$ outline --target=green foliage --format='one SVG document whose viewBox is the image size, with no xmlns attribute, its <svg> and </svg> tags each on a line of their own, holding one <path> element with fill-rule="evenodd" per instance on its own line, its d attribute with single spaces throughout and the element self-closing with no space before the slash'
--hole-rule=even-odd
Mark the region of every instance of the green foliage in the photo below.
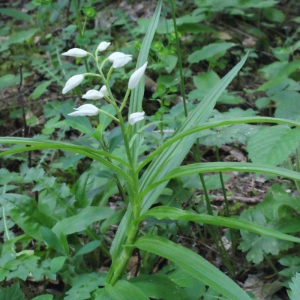
<svg viewBox="0 0 300 300">
<path fill-rule="evenodd" d="M 288 293 L 290 300 L 297 300 L 298 297 L 300 292 L 300 276 L 298 272 L 295 277 L 292 278 L 292 283 L 289 284 L 289 286 L 291 290 L 288 291 Z"/>
<path fill-rule="evenodd" d="M 11 286 L 0 290 L 0 299 L 3 300 L 7 299 L 14 300 L 25 300 L 25 298 L 20 288 L 20 284 L 18 283 L 16 283 L 12 285 Z"/>
</svg>

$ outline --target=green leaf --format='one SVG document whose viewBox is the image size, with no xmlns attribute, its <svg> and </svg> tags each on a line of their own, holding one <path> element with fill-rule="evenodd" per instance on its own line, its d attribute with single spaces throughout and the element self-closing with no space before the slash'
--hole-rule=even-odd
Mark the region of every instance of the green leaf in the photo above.
<svg viewBox="0 0 300 300">
<path fill-rule="evenodd" d="M 136 286 L 146 294 L 149 298 L 169 300 L 180 300 L 184 299 L 184 292 L 179 286 L 166 276 L 157 274 L 158 275 L 142 275 L 134 278 L 129 281 Z"/>
<path fill-rule="evenodd" d="M 12 74 L 7 74 L 5 75 L 0 77 L 0 92 L 3 88 L 13 86 L 17 84 L 20 80 L 21 79 L 16 76 Z"/>
<path fill-rule="evenodd" d="M 197 89 L 201 91 L 204 95 L 205 94 L 211 90 L 220 80 L 219 76 L 213 71 L 211 70 L 203 74 L 195 76 L 193 78 L 194 83 Z"/>
<path fill-rule="evenodd" d="M 271 7 L 270 8 L 264 9 L 263 12 L 264 17 L 268 20 L 272 22 L 277 22 L 281 23 L 284 22 L 285 18 L 285 16 L 283 12 L 275 8 Z"/>
<path fill-rule="evenodd" d="M 86 230 L 88 226 L 97 221 L 99 221 L 110 217 L 114 212 L 112 209 L 104 207 L 100 207 L 88 206 L 81 210 L 77 215 L 70 217 L 58 222 L 52 229 L 56 233 L 63 233 L 64 235 L 68 235 L 73 233 L 80 232 Z"/>
<path fill-rule="evenodd" d="M 249 163 L 242 163 L 220 162 L 215 162 L 213 163 L 198 163 L 182 166 L 172 170 L 162 178 L 154 183 L 150 185 L 144 190 L 139 193 L 139 197 L 142 198 L 158 186 L 165 182 L 167 182 L 171 179 L 193 174 L 203 173 L 210 172 L 230 172 L 234 171 L 241 172 L 254 172 L 270 174 L 284 177 L 296 180 L 300 180 L 300 173 L 288 169 L 270 166 L 269 165 Z"/>
<path fill-rule="evenodd" d="M 257 234 L 246 231 L 241 231 L 242 241 L 238 248 L 244 252 L 249 250 L 246 256 L 247 260 L 257 264 L 263 261 L 265 252 L 267 254 L 278 255 L 280 250 L 287 250 L 294 245 L 290 242 L 277 240 L 276 238 L 268 236 L 258 236 Z M 251 222 L 256 225 L 259 225 L 266 228 L 272 228 L 273 227 L 271 222 L 267 222 L 264 215 L 260 211 L 256 210 L 246 210 L 241 214 L 240 219 L 245 220 Z"/>
<path fill-rule="evenodd" d="M 66 256 L 58 256 L 60 257 L 56 257 L 52 259 L 50 264 L 50 268 L 53 273 L 56 273 L 62 269 L 65 262 L 67 258 Z"/>
<path fill-rule="evenodd" d="M 277 96 L 282 99 L 277 107 L 275 111 L 275 117 L 279 118 L 283 118 L 293 120 L 300 120 L 300 96 L 298 92 L 294 91 L 282 91 L 284 92 L 280 92 L 276 93 Z M 272 99 L 274 99 L 273 96 Z"/>
<path fill-rule="evenodd" d="M 172 242 L 161 237 L 157 236 L 146 235 L 136 240 L 134 246 L 140 249 L 163 257 L 175 263 L 186 272 L 188 273 L 228 298 L 232 300 L 250 300 L 251 298 L 233 281 L 227 276 L 199 255 L 190 250 Z"/>
<path fill-rule="evenodd" d="M 83 255 L 91 252 L 97 248 L 101 245 L 101 242 L 97 240 L 90 242 L 87 244 L 83 246 L 75 253 L 74 257 L 77 256 Z"/>
<path fill-rule="evenodd" d="M 296 275 L 296 273 L 299 273 L 300 271 L 300 258 L 296 256 L 290 255 L 285 255 L 285 256 L 279 259 L 278 262 L 282 265 L 287 267 L 279 272 L 279 274 L 288 278 L 290 278 Z"/>
<path fill-rule="evenodd" d="M 11 8 L 1 8 L 0 10 L 0 14 L 4 15 L 9 16 L 17 20 L 25 21 L 30 22 L 32 22 L 33 21 L 30 15 L 19 10 Z"/>
<path fill-rule="evenodd" d="M 41 295 L 34 298 L 31 300 L 53 300 L 53 295 L 48 294 L 46 295 Z"/>
<path fill-rule="evenodd" d="M 9 287 L 5 288 L 1 290 L 0 291 L 0 300 L 25 300 L 25 298 L 21 291 L 19 282 L 14 284 Z"/>
<path fill-rule="evenodd" d="M 155 218 L 159 220 L 165 219 L 178 220 L 185 220 L 194 222 L 227 227 L 242 230 L 244 230 L 258 234 L 268 236 L 287 241 L 295 242 L 300 243 L 300 238 L 288 235 L 278 231 L 271 228 L 266 228 L 262 226 L 256 225 L 255 223 L 243 220 L 239 220 L 235 218 L 222 217 L 216 216 L 212 216 L 204 214 L 197 214 L 176 208 L 172 207 L 161 206 L 153 208 L 140 217 L 140 221 L 150 217 Z"/>
<path fill-rule="evenodd" d="M 210 61 L 212 58 L 214 62 L 215 61 L 221 57 L 224 56 L 227 50 L 237 45 L 233 43 L 224 42 L 222 43 L 215 43 L 202 47 L 202 49 L 194 52 L 188 57 L 188 62 L 191 63 L 197 63 L 203 60 L 206 60 Z"/>
<path fill-rule="evenodd" d="M 261 163 L 276 166 L 284 160 L 299 146 L 300 142 L 300 128 L 292 129 L 291 130 L 288 126 L 278 125 L 276 126 L 268 127 L 261 130 L 251 136 L 248 142 L 247 149 L 250 159 L 255 163 Z"/>
<path fill-rule="evenodd" d="M 59 240 L 58 236 L 50 229 L 46 227 L 41 227 L 40 229 L 40 233 L 44 240 L 50 247 L 63 254 L 67 256 L 68 256 L 68 253 L 66 253 Z"/>
<path fill-rule="evenodd" d="M 290 286 L 291 291 L 288 291 L 288 293 L 290 300 L 298 300 L 300 293 L 300 273 L 297 273 L 295 277 L 292 278 L 292 283 L 289 283 L 289 288 Z"/>
<path fill-rule="evenodd" d="M 143 291 L 136 286 L 129 282 L 124 280 L 118 280 L 114 286 L 108 285 L 108 283 L 105 287 L 105 288 L 109 296 L 114 300 L 130 300 L 134 299 L 143 300 L 149 300 L 149 299 Z"/>
<path fill-rule="evenodd" d="M 36 100 L 43 94 L 48 91 L 47 88 L 51 83 L 53 81 L 49 80 L 47 81 L 45 81 L 37 86 L 34 90 L 30 95 L 29 98 L 35 100 Z"/>
<path fill-rule="evenodd" d="M 87 195 L 93 185 L 94 181 L 94 179 L 91 175 L 89 171 L 86 171 L 80 176 L 73 188 L 74 188 L 76 203 L 77 207 L 85 207 L 91 204 L 91 203 L 93 199 L 92 197 L 88 198 Z"/>
<path fill-rule="evenodd" d="M 39 230 L 41 226 L 53 226 L 54 220 L 39 211 L 37 202 L 33 199 L 24 195 L 10 194 L 9 193 L 0 196 L 0 203 L 5 207 L 7 215 L 8 213 L 13 221 L 26 233 L 38 240 L 42 240 Z"/>
<path fill-rule="evenodd" d="M 53 299 L 53 295 L 48 294 L 46 295 L 41 295 L 34 298 L 31 300 L 52 300 Z"/>
</svg>

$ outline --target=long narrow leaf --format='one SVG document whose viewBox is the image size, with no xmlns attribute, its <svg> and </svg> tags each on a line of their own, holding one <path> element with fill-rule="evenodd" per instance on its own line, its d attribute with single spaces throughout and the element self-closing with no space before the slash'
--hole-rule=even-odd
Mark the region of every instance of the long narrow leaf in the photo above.
<svg viewBox="0 0 300 300">
<path fill-rule="evenodd" d="M 215 122 L 210 122 L 204 125 L 196 126 L 182 132 L 174 136 L 166 141 L 157 149 L 147 156 L 145 160 L 141 163 L 139 167 L 139 171 L 164 150 L 170 146 L 177 141 L 185 137 L 194 133 L 202 131 L 208 129 L 225 126 L 238 124 L 253 123 L 272 123 L 281 124 L 300 127 L 300 122 L 285 119 L 265 117 L 246 117 L 244 118 L 239 118 L 227 120 L 223 120 Z"/>
<path fill-rule="evenodd" d="M 146 235 L 138 239 L 133 246 L 145 251 L 150 252 L 163 257 L 175 263 L 186 272 L 204 283 L 231 300 L 251 300 L 251 298 L 231 279 L 199 255 L 190 250 L 172 242 L 161 237 L 157 236 Z"/>
<path fill-rule="evenodd" d="M 197 133 L 194 133 L 174 143 L 154 159 L 148 167 L 141 179 L 139 190 L 142 191 L 146 189 L 148 185 L 155 181 L 159 181 L 163 177 L 172 170 L 180 165 L 197 138 Z M 242 67 L 246 60 L 248 55 L 245 55 L 243 59 L 215 86 L 201 102 L 188 116 L 185 120 L 179 127 L 174 136 L 178 135 L 182 132 L 189 129 L 194 126 L 202 124 L 206 121 L 214 107 L 217 100 Z M 164 182 L 153 189 L 143 198 L 142 209 L 142 213 L 146 211 L 155 201 L 168 182 Z"/>
<path fill-rule="evenodd" d="M 264 173 L 288 178 L 296 180 L 300 180 L 300 173 L 290 170 L 282 168 L 259 164 L 249 163 L 221 162 L 213 162 L 211 163 L 197 163 L 179 167 L 171 171 L 158 181 L 154 183 L 149 186 L 143 191 L 139 195 L 141 198 L 153 189 L 154 189 L 162 183 L 167 182 L 171 179 L 183 176 L 194 174 L 212 172 L 253 172 Z"/>
<path fill-rule="evenodd" d="M 156 207 L 151 209 L 140 218 L 140 222 L 141 221 L 147 218 L 155 218 L 159 220 L 165 219 L 178 220 L 184 220 L 191 221 L 197 223 L 202 223 L 219 226 L 227 227 L 241 230 L 245 230 L 251 232 L 272 237 L 283 240 L 300 243 L 300 238 L 295 237 L 284 233 L 249 222 L 232 218 L 208 215 L 204 214 L 197 214 L 184 210 L 172 207 L 160 206 L 162 207 Z"/>
<path fill-rule="evenodd" d="M 126 162 L 119 158 L 107 152 L 95 149 L 63 142 L 49 141 L 38 141 L 33 139 L 27 138 L 15 138 L 5 137 L 0 139 L 0 144 L 17 144 L 30 145 L 29 147 L 19 148 L 13 149 L 0 153 L 0 157 L 6 155 L 24 152 L 45 149 L 58 149 L 80 154 L 93 159 L 105 165 L 111 169 L 115 171 L 122 176 L 131 184 L 131 178 L 127 174 L 127 173 L 117 166 L 109 162 L 105 157 L 115 160 L 121 163 L 128 168 L 130 167 Z"/>
</svg>

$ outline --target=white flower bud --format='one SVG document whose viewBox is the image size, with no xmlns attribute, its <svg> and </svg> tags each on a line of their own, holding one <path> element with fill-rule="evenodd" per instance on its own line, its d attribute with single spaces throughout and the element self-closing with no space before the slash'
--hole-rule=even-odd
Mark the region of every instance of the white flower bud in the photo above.
<svg viewBox="0 0 300 300">
<path fill-rule="evenodd" d="M 144 74 L 145 70 L 147 66 L 148 62 L 146 62 L 143 66 L 136 70 L 131 76 L 128 83 L 128 88 L 131 90 L 135 88 L 137 88 L 136 87 Z"/>
<path fill-rule="evenodd" d="M 104 51 L 108 48 L 111 43 L 110 42 L 106 42 L 105 41 L 101 42 L 98 46 L 97 49 L 99 52 Z"/>
<path fill-rule="evenodd" d="M 68 56 L 80 58 L 84 57 L 88 55 L 88 52 L 84 50 L 78 48 L 74 48 L 72 49 L 71 49 L 66 52 L 61 54 L 61 55 L 66 56 Z"/>
<path fill-rule="evenodd" d="M 110 62 L 113 62 L 113 68 L 118 68 L 122 67 L 128 63 L 128 62 L 132 60 L 132 55 L 128 55 L 121 52 L 113 52 L 108 58 Z"/>
<path fill-rule="evenodd" d="M 75 75 L 70 78 L 66 83 L 65 86 L 62 91 L 62 94 L 66 94 L 67 92 L 71 90 L 75 87 L 79 85 L 84 79 L 84 75 L 80 74 L 81 75 Z"/>
<path fill-rule="evenodd" d="M 89 90 L 87 93 L 82 96 L 82 98 L 90 100 L 97 100 L 103 98 L 104 94 L 100 91 L 96 90 Z"/>
<path fill-rule="evenodd" d="M 129 119 L 130 120 L 128 120 L 131 125 L 133 125 L 138 122 L 144 119 L 145 112 L 138 112 L 130 114 Z"/>
<path fill-rule="evenodd" d="M 101 93 L 103 93 L 103 95 L 108 95 L 108 91 L 106 86 L 104 85 L 103 85 L 100 90 Z"/>
<path fill-rule="evenodd" d="M 77 108 L 74 108 L 76 111 L 69 114 L 67 115 L 72 116 L 91 116 L 99 114 L 99 109 L 95 106 L 91 104 L 85 104 Z"/>
</svg>

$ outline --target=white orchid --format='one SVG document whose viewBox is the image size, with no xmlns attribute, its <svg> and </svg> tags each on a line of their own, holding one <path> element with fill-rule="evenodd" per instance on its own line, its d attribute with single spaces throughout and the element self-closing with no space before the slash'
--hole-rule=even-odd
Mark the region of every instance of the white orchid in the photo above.
<svg viewBox="0 0 300 300">
<path fill-rule="evenodd" d="M 131 90 L 135 88 L 137 88 L 136 87 L 144 74 L 145 70 L 147 66 L 148 62 L 146 62 L 143 66 L 136 70 L 131 76 L 128 83 L 128 88 Z"/>
<path fill-rule="evenodd" d="M 104 94 L 100 91 L 96 90 L 89 90 L 87 93 L 82 96 L 82 98 L 90 100 L 97 100 L 103 98 Z"/>
<path fill-rule="evenodd" d="M 66 94 L 66 93 L 74 88 L 80 84 L 84 79 L 84 75 L 80 74 L 81 75 L 75 75 L 70 78 L 66 83 L 65 86 L 62 91 L 62 94 Z"/>
<path fill-rule="evenodd" d="M 118 68 L 122 67 L 128 63 L 128 62 L 132 60 L 132 55 L 125 54 L 121 52 L 114 52 L 108 57 L 109 61 L 113 63 L 113 68 Z"/>
<path fill-rule="evenodd" d="M 74 108 L 75 112 L 70 113 L 67 115 L 72 116 L 91 116 L 99 114 L 99 109 L 95 106 L 91 104 L 85 104 L 77 108 Z"/>
<path fill-rule="evenodd" d="M 88 52 L 82 49 L 78 48 L 73 48 L 71 49 L 66 52 L 61 54 L 61 55 L 66 56 L 68 56 L 80 58 L 84 57 L 88 55 Z"/>
<path fill-rule="evenodd" d="M 98 46 L 97 49 L 99 52 L 104 51 L 109 47 L 111 43 L 110 42 L 106 42 L 105 41 L 101 42 Z"/>
<path fill-rule="evenodd" d="M 103 85 L 100 90 L 100 92 L 104 95 L 108 95 L 108 91 L 106 86 L 104 85 Z"/>
<path fill-rule="evenodd" d="M 129 115 L 129 119 L 128 120 L 130 124 L 130 125 L 134 125 L 136 123 L 144 119 L 145 113 L 146 112 L 135 112 L 137 113 L 133 113 Z"/>
</svg>

